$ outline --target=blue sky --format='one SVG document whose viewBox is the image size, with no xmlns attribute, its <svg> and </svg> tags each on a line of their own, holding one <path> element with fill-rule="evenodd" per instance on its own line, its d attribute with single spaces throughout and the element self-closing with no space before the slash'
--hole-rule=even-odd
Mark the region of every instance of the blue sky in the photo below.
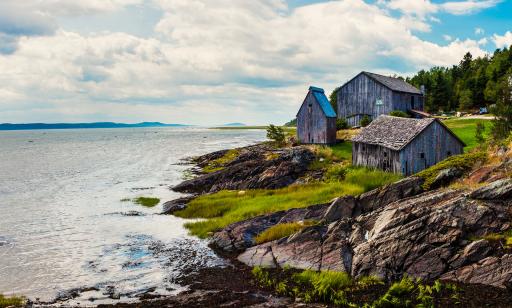
<svg viewBox="0 0 512 308">
<path fill-rule="evenodd" d="M 5 0 L 0 3 L 0 102 L 0 122 L 63 122 L 108 121 L 128 122 L 151 121 L 213 125 L 230 122 L 244 122 L 250 124 L 282 123 L 293 118 L 310 84 L 320 86 L 329 92 L 362 70 L 385 74 L 411 75 L 416 71 L 438 65 L 455 65 L 467 51 L 479 57 L 512 43 L 512 1 L 478 0 L 429 1 L 425 0 L 338 0 L 334 1 L 278 0 L 94 0 L 85 1 L 65 0 L 42 1 L 34 0 Z"/>
</svg>

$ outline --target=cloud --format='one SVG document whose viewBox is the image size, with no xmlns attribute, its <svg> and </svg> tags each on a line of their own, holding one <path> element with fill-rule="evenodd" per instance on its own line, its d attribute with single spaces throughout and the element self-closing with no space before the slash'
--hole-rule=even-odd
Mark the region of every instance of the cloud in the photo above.
<svg viewBox="0 0 512 308">
<path fill-rule="evenodd" d="M 512 33 L 511 31 L 507 31 L 504 35 L 500 36 L 501 35 L 495 34 L 493 35 L 492 39 L 495 44 L 497 48 L 503 48 L 512 46 Z"/>
<path fill-rule="evenodd" d="M 293 117 L 309 85 L 316 84 L 329 91 L 363 69 L 387 74 L 409 72 L 435 65 L 453 65 L 468 51 L 476 56 L 485 54 L 476 40 L 454 40 L 444 45 L 425 41 L 411 33 L 411 28 L 419 29 L 423 24 L 392 15 L 384 8 L 358 0 L 333 1 L 289 9 L 285 1 L 265 0 L 240 1 L 236 0 L 154 0 L 163 11 L 163 16 L 155 28 L 156 36 L 147 38 L 121 33 L 104 32 L 86 35 L 58 29 L 48 36 L 21 36 L 18 41 L 18 49 L 9 56 L 0 56 L 0 81 L 2 93 L 10 93 L 0 104 L 0 121 L 25 121 L 29 117 L 47 121 L 65 119 L 69 121 L 104 120 L 131 121 L 152 120 L 209 124 L 237 121 L 259 124 L 280 123 Z M 390 62 L 398 64 L 390 68 Z M 25 106 L 19 110 L 17 104 Z"/>
<path fill-rule="evenodd" d="M 468 0 L 470 1 L 451 2 L 447 2 L 440 5 L 443 11 L 456 15 L 461 15 L 472 14 L 481 11 L 481 10 L 493 7 L 503 1 L 499 0 L 480 0 L 482 1 L 474 0 Z"/>
<path fill-rule="evenodd" d="M 443 35 L 443 39 L 446 41 L 451 41 L 454 39 L 449 35 L 445 35 L 447 34 Z"/>
<path fill-rule="evenodd" d="M 474 31 L 475 35 L 483 35 L 485 32 L 485 30 L 479 27 L 476 27 Z"/>
</svg>

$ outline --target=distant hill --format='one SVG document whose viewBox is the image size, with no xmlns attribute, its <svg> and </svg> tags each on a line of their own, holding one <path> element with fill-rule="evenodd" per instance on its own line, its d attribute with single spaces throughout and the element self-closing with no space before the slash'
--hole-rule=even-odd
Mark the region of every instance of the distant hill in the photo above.
<svg viewBox="0 0 512 308">
<path fill-rule="evenodd" d="M 236 127 L 245 126 L 247 125 L 243 123 L 239 123 L 235 122 L 236 123 L 228 123 L 221 126 L 230 127 Z"/>
<path fill-rule="evenodd" d="M 143 127 L 177 127 L 186 126 L 188 125 L 176 124 L 167 124 L 159 122 L 144 122 L 132 124 L 121 123 L 107 122 L 95 122 L 91 123 L 34 123 L 16 124 L 6 123 L 0 124 L 0 130 L 27 130 L 50 129 L 79 129 L 102 128 L 120 128 Z"/>
</svg>

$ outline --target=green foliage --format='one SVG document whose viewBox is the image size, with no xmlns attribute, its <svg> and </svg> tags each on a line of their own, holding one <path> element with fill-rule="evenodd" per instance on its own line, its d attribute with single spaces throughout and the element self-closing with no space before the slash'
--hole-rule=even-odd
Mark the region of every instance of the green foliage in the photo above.
<svg viewBox="0 0 512 308">
<path fill-rule="evenodd" d="M 503 140 L 510 136 L 512 132 L 512 72 L 505 76 L 500 82 L 497 91 L 498 95 L 495 106 L 491 108 L 491 112 L 495 115 L 495 119 L 493 120 L 492 133 L 494 139 L 498 141 Z"/>
<path fill-rule="evenodd" d="M 337 130 L 348 129 L 349 127 L 347 122 L 345 118 L 338 118 L 336 121 L 336 128 Z"/>
<path fill-rule="evenodd" d="M 283 223 L 275 225 L 269 228 L 261 233 L 254 239 L 257 244 L 261 244 L 267 242 L 286 237 L 298 232 L 307 227 L 317 223 L 313 221 L 305 221 L 303 222 L 299 222 Z"/>
<path fill-rule="evenodd" d="M 352 166 L 348 168 L 345 178 L 346 183 L 356 184 L 362 187 L 364 191 L 369 191 L 382 186 L 382 185 L 392 183 L 399 180 L 403 177 L 399 174 L 387 172 L 377 169 L 371 169 L 363 167 L 356 167 Z"/>
<path fill-rule="evenodd" d="M 270 124 L 267 129 L 267 138 L 271 140 L 280 146 L 284 144 L 285 140 L 285 135 L 284 130 L 280 127 Z"/>
<path fill-rule="evenodd" d="M 285 127 L 296 127 L 297 125 L 297 120 L 296 118 L 284 124 Z"/>
<path fill-rule="evenodd" d="M 344 290 L 352 286 L 353 284 L 351 277 L 346 272 L 324 271 L 318 272 L 310 270 L 307 270 L 293 276 L 293 280 L 309 289 L 309 299 L 332 303 L 336 305 L 344 304 L 348 304 Z"/>
<path fill-rule="evenodd" d="M 12 297 L 5 297 L 4 295 L 0 294 L 0 308 L 9 307 L 22 307 L 25 305 L 26 299 L 23 297 L 18 297 L 14 296 Z"/>
<path fill-rule="evenodd" d="M 208 165 L 203 168 L 202 171 L 206 173 L 212 173 L 221 170 L 228 164 L 237 158 L 240 154 L 240 150 L 238 149 L 232 149 L 228 151 L 221 157 L 216 159 L 209 162 Z"/>
<path fill-rule="evenodd" d="M 455 168 L 465 172 L 472 168 L 476 163 L 486 161 L 488 155 L 484 152 L 476 152 L 472 153 L 468 153 L 449 157 L 435 165 L 418 173 L 417 176 L 421 177 L 425 179 L 423 186 L 424 189 L 429 189 L 431 185 L 434 181 L 440 171 L 450 168 Z"/>
<path fill-rule="evenodd" d="M 413 281 L 409 277 L 405 276 L 399 281 L 392 284 L 388 290 L 383 296 L 373 303 L 371 307 L 377 308 L 382 307 L 412 307 L 411 296 L 416 287 Z"/>
<path fill-rule="evenodd" d="M 477 240 L 484 239 L 491 242 L 498 242 L 502 244 L 504 246 L 508 248 L 512 248 L 512 230 L 508 230 L 500 233 L 490 233 L 483 236 L 483 237 L 471 239 L 473 240 Z"/>
<path fill-rule="evenodd" d="M 147 197 L 139 197 L 135 199 L 134 198 L 134 203 L 147 207 L 153 207 L 157 205 L 160 201 L 161 200 L 157 198 Z"/>
<path fill-rule="evenodd" d="M 342 181 L 344 180 L 348 170 L 347 165 L 343 164 L 331 164 L 327 169 L 324 174 L 323 180 L 329 182 Z"/>
<path fill-rule="evenodd" d="M 334 89 L 329 96 L 329 101 L 331 105 L 335 112 L 337 112 L 337 93 L 340 87 L 338 87 Z"/>
<path fill-rule="evenodd" d="M 360 122 L 360 126 L 363 127 L 364 127 L 368 126 L 371 122 L 371 120 L 369 116 L 368 115 L 364 115 Z"/>
<path fill-rule="evenodd" d="M 385 283 L 379 277 L 375 276 L 362 276 L 364 277 L 360 277 L 357 281 L 357 285 L 363 288 L 365 288 L 376 285 L 382 285 Z"/>
<path fill-rule="evenodd" d="M 480 145 L 482 145 L 485 141 L 484 133 L 485 131 L 485 125 L 481 122 L 477 122 L 476 126 L 475 137 L 475 141 Z"/>
<path fill-rule="evenodd" d="M 395 111 L 391 111 L 389 115 L 397 117 L 409 118 L 410 117 L 407 113 L 400 110 L 393 110 Z"/>
<path fill-rule="evenodd" d="M 470 119 L 456 118 L 443 121 L 443 123 L 453 131 L 466 145 L 465 150 L 467 151 L 474 148 L 479 144 L 475 138 L 476 134 L 477 126 L 479 123 L 484 126 L 483 136 L 485 139 L 489 135 L 489 131 L 493 123 L 489 120 L 479 119 Z"/>
</svg>

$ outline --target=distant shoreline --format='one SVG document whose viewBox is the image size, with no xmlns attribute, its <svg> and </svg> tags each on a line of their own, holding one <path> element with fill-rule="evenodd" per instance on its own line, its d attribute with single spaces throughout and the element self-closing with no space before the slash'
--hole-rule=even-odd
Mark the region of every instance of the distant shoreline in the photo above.
<svg viewBox="0 0 512 308">
<path fill-rule="evenodd" d="M 83 129 L 106 128 L 132 128 L 155 127 L 187 127 L 191 125 L 177 124 L 168 124 L 157 122 L 145 122 L 130 124 L 125 123 L 103 122 L 94 122 L 92 123 L 28 123 L 18 124 L 4 123 L 0 124 L 0 131 L 25 130 L 34 130 L 57 129 Z"/>
</svg>

